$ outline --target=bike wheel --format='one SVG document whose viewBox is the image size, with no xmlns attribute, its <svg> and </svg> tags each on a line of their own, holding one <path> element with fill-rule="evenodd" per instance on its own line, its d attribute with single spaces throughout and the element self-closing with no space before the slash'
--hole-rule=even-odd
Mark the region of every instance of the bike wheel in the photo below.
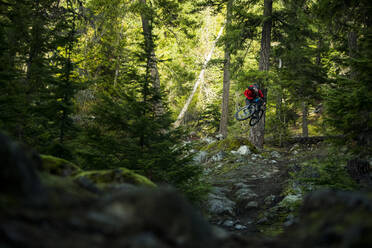
<svg viewBox="0 0 372 248">
<path fill-rule="evenodd" d="M 254 126 L 255 125 L 259 122 L 263 115 L 264 111 L 262 109 L 258 111 L 259 112 L 254 114 L 256 115 L 253 115 L 249 122 L 250 126 Z"/>
<path fill-rule="evenodd" d="M 252 105 L 246 105 L 238 110 L 235 114 L 235 118 L 240 121 L 245 120 L 251 117 L 254 112 L 254 106 Z"/>
</svg>

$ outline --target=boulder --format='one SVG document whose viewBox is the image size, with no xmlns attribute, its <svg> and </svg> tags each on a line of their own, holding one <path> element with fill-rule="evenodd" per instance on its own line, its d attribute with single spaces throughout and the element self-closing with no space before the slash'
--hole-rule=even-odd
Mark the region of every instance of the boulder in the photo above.
<svg viewBox="0 0 372 248">
<path fill-rule="evenodd" d="M 244 145 L 245 146 L 241 146 L 237 151 L 237 153 L 243 156 L 247 156 L 247 155 L 251 154 L 251 152 L 248 146 Z"/>
<path fill-rule="evenodd" d="M 81 172 L 74 176 L 75 180 L 83 177 L 88 179 L 92 181 L 99 186 L 104 187 L 117 184 L 131 184 L 140 186 L 157 187 L 152 181 L 147 178 L 132 171 L 126 168 L 116 168 L 118 169 L 97 170 Z"/>
<path fill-rule="evenodd" d="M 235 203 L 228 198 L 226 196 L 226 189 L 217 187 L 216 187 L 212 189 L 212 191 L 208 194 L 207 199 L 207 210 L 210 214 L 215 215 L 219 215 L 226 214 L 231 216 L 234 215 Z"/>
<path fill-rule="evenodd" d="M 370 247 L 372 243 L 372 223 L 371 219 L 372 213 L 372 197 L 367 193 L 326 190 L 316 191 L 306 196 L 299 212 L 298 221 L 294 221 L 290 226 L 277 242 L 278 247 L 286 247 L 293 248 L 298 247 L 309 248 L 318 247 L 322 248 L 331 247 Z"/>
<path fill-rule="evenodd" d="M 122 191 L 99 198 L 87 200 L 82 198 L 73 205 L 65 205 L 64 201 L 59 201 L 58 205 L 50 205 L 45 209 L 38 209 L 32 208 L 28 209 L 16 208 L 2 210 L 0 214 L 0 230 L 1 234 L 0 247 L 50 247 L 61 248 L 65 247 L 78 248 L 98 247 L 171 248 L 186 248 L 193 247 L 197 248 L 212 247 L 218 247 L 217 238 L 211 227 L 193 207 L 181 196 L 172 189 L 146 188 L 137 188 L 137 190 L 127 191 Z"/>
<path fill-rule="evenodd" d="M 66 160 L 52 156 L 48 155 L 40 155 L 42 162 L 40 170 L 54 175 L 63 176 L 70 176 L 78 173 L 82 171 L 79 167 L 72 163 Z"/>
<path fill-rule="evenodd" d="M 5 135 L 0 133 L 0 155 L 1 159 L 0 182 L 0 187 L 1 191 L 0 198 L 0 203 L 13 202 L 20 202 L 40 206 L 45 204 L 47 200 L 47 194 L 45 189 L 41 183 L 39 176 L 36 172 L 36 168 L 41 167 L 41 161 L 39 156 L 35 152 L 27 151 L 17 143 L 12 141 L 10 138 Z"/>
</svg>

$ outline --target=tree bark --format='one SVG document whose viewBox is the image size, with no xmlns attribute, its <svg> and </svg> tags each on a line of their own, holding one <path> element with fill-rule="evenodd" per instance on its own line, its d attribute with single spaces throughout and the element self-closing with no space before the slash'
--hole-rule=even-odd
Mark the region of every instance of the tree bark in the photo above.
<svg viewBox="0 0 372 248">
<path fill-rule="evenodd" d="M 303 101 L 302 106 L 303 104 L 302 108 L 303 106 L 302 113 L 302 136 L 304 137 L 308 137 L 308 105 L 306 101 Z"/>
<path fill-rule="evenodd" d="M 357 35 L 354 31 L 350 31 L 348 34 L 348 41 L 349 57 L 352 58 L 356 58 L 358 49 L 357 42 Z M 351 67 L 350 65 L 350 77 L 351 79 L 355 79 L 356 75 L 356 72 L 352 65 Z"/>
<path fill-rule="evenodd" d="M 156 90 L 160 90 L 160 80 L 157 65 L 157 60 L 155 54 L 153 37 L 152 35 L 151 16 L 149 20 L 149 18 L 145 13 L 141 13 L 141 17 L 142 23 L 143 33 L 145 41 L 145 47 L 147 55 L 147 67 L 150 73 L 153 85 L 153 86 Z M 139 1 L 145 5 L 146 5 L 146 0 L 141 0 Z"/>
<path fill-rule="evenodd" d="M 221 116 L 219 132 L 220 132 L 224 138 L 227 137 L 228 132 L 227 128 L 228 124 L 228 118 L 229 114 L 228 111 L 229 99 L 230 79 L 231 75 L 230 74 L 230 69 L 231 47 L 231 43 L 228 37 L 225 41 L 225 54 L 224 58 L 223 89 L 222 109 Z M 227 35 L 230 30 L 231 21 L 232 15 L 232 10 L 233 0 L 229 0 L 227 4 L 227 8 L 226 13 L 227 11 L 226 20 L 226 33 Z"/>
<path fill-rule="evenodd" d="M 261 45 L 259 65 L 259 71 L 269 71 L 270 46 L 271 42 L 271 38 L 272 20 L 271 18 L 272 14 L 272 6 L 273 0 L 264 0 L 264 21 L 262 31 Z M 250 129 L 249 139 L 253 145 L 255 145 L 258 149 L 262 149 L 264 142 L 265 120 L 265 112 L 264 114 L 258 124 L 257 124 Z M 260 84 L 260 88 L 264 90 L 265 99 L 267 96 L 267 90 L 265 90 L 265 85 L 263 81 Z"/>
<path fill-rule="evenodd" d="M 149 87 L 151 81 L 152 84 L 152 90 L 155 94 L 160 94 L 160 81 L 159 74 L 157 66 L 157 59 L 155 53 L 155 47 L 153 39 L 152 30 L 152 17 L 145 14 L 145 12 L 141 12 L 141 16 L 143 32 L 145 44 L 146 60 L 147 60 L 146 65 L 146 84 L 144 87 L 144 100 L 146 103 L 146 99 L 149 92 Z M 164 109 L 161 100 L 156 97 L 157 100 L 154 102 L 153 109 L 155 115 L 160 116 L 164 113 Z M 145 7 L 146 5 L 146 0 L 139 0 Z"/>
</svg>

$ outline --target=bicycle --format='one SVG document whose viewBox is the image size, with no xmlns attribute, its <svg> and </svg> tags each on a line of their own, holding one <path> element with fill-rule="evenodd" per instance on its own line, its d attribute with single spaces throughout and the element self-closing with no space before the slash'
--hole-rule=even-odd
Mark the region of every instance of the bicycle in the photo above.
<svg viewBox="0 0 372 248">
<path fill-rule="evenodd" d="M 249 118 L 251 118 L 249 122 L 249 125 L 252 126 L 256 125 L 259 122 L 263 115 L 266 108 L 263 104 L 259 104 L 258 102 L 253 102 L 239 109 L 238 110 L 235 114 L 235 118 L 240 121 L 246 120 Z"/>
</svg>

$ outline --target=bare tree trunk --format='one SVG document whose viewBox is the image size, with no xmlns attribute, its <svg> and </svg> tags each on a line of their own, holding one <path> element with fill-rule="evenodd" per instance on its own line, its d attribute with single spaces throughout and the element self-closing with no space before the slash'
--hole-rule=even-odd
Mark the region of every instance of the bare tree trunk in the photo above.
<svg viewBox="0 0 372 248">
<path fill-rule="evenodd" d="M 349 55 L 351 58 L 355 58 L 357 55 L 358 48 L 357 43 L 357 35 L 354 31 L 350 31 L 348 34 L 348 43 Z M 351 69 L 350 78 L 353 79 L 356 77 L 356 73 L 353 67 L 351 65 Z"/>
<path fill-rule="evenodd" d="M 221 116 L 219 133 L 220 132 L 224 138 L 227 137 L 228 132 L 227 128 L 228 124 L 228 118 L 229 114 L 228 111 L 229 99 L 230 79 L 231 75 L 230 74 L 230 59 L 231 47 L 229 39 L 225 39 L 225 57 L 224 59 L 223 88 L 222 111 Z M 232 8 L 233 0 L 229 0 L 227 4 L 226 27 L 226 32 L 227 34 L 230 30 L 232 12 Z"/>
<path fill-rule="evenodd" d="M 142 26 L 145 43 L 145 48 L 147 59 L 146 70 L 146 74 L 150 74 L 151 82 L 153 86 L 152 89 L 156 93 L 160 93 L 160 81 L 159 74 L 157 66 L 157 59 L 155 55 L 154 43 L 153 39 L 152 30 L 152 24 L 151 22 L 152 18 L 148 16 L 147 17 L 145 13 L 141 13 Z M 161 101 L 157 101 L 154 105 L 154 111 L 156 115 L 161 115 L 164 111 Z M 146 0 L 139 0 L 142 4 L 146 5 Z"/>
<path fill-rule="evenodd" d="M 280 125 L 277 125 L 277 129 L 276 129 L 279 137 L 278 138 L 279 142 L 279 146 L 283 145 L 282 144 L 283 131 L 281 130 L 282 118 L 281 119 L 282 113 L 282 89 L 280 89 L 279 93 L 276 100 L 277 100 L 276 107 L 276 117 L 279 121 Z"/>
<path fill-rule="evenodd" d="M 272 21 L 271 17 L 272 13 L 272 6 L 273 0 L 264 0 L 264 21 L 262 30 L 261 49 L 260 53 L 259 70 L 262 71 L 269 71 L 270 46 L 271 42 L 271 35 Z M 258 148 L 262 150 L 264 141 L 265 118 L 265 114 L 264 114 L 258 124 L 250 129 L 249 138 L 252 144 Z M 264 82 L 260 82 L 260 88 L 265 89 Z M 267 90 L 264 90 L 265 97 L 267 97 Z"/>
<path fill-rule="evenodd" d="M 197 80 L 194 85 L 192 93 L 191 93 L 186 102 L 183 108 L 177 118 L 177 119 L 174 124 L 175 127 L 179 127 L 192 100 L 196 92 L 198 87 L 203 80 L 205 71 L 208 63 L 210 60 L 212 56 L 217 42 L 221 36 L 224 28 L 224 26 L 222 26 L 217 36 L 207 57 L 204 62 L 202 69 Z"/>
<path fill-rule="evenodd" d="M 302 106 L 303 107 L 302 110 L 302 136 L 304 137 L 308 137 L 308 105 L 306 101 L 303 101 Z"/>
<path fill-rule="evenodd" d="M 141 15 L 142 25 L 145 42 L 146 51 L 148 55 L 148 61 L 147 65 L 150 71 L 154 86 L 154 88 L 159 89 L 160 89 L 160 82 L 159 75 L 157 67 L 157 60 L 155 55 L 153 38 L 152 33 L 152 29 L 150 21 L 148 17 L 143 12 Z M 145 5 L 146 5 L 146 0 L 139 0 Z"/>
</svg>

